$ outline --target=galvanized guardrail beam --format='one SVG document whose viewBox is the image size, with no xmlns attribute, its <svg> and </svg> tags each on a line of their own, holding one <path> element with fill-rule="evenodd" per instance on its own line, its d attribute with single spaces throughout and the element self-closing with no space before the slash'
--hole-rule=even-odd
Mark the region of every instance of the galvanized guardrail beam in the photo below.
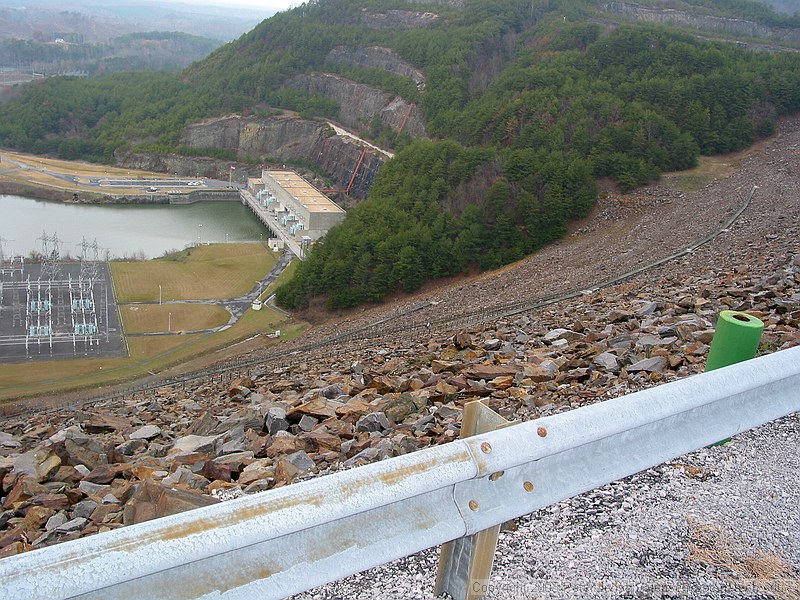
<svg viewBox="0 0 800 600">
<path fill-rule="evenodd" d="M 785 415 L 800 410 L 800 351 L 798 347 L 593 405 L 267 492 L 65 543 L 0 560 L 0 598 L 120 598 L 143 597 L 174 598 L 281 598 L 456 538 L 462 538 Z"/>
</svg>

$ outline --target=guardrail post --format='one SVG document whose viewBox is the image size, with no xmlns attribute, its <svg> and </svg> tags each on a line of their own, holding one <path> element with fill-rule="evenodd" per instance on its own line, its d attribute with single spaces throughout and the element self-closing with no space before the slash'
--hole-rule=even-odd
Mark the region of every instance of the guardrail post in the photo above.
<svg viewBox="0 0 800 600">
<path fill-rule="evenodd" d="M 486 584 L 490 577 L 500 528 L 499 524 L 472 535 L 457 539 L 442 545 L 435 586 L 435 595 L 448 594 L 455 600 L 482 600 L 486 593 Z M 517 423 L 508 421 L 480 401 L 473 401 L 465 405 L 462 420 L 460 437 L 464 438 L 499 429 Z"/>
</svg>

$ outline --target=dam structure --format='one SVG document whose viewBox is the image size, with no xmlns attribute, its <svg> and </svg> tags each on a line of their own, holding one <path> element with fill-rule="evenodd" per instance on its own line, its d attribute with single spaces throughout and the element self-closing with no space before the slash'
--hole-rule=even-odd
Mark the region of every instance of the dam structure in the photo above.
<svg viewBox="0 0 800 600">
<path fill-rule="evenodd" d="M 260 221 L 299 258 L 303 259 L 308 247 L 326 234 L 329 229 L 343 220 L 346 212 L 297 173 L 287 170 L 263 170 L 261 178 L 249 178 L 246 187 L 240 190 L 241 201 L 249 207 Z"/>
</svg>

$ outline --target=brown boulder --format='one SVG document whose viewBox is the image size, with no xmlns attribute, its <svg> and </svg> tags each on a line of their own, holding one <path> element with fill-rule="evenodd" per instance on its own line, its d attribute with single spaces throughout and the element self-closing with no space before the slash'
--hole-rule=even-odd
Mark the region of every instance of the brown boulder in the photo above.
<svg viewBox="0 0 800 600">
<path fill-rule="evenodd" d="M 297 437 L 290 433 L 286 432 L 278 432 L 273 438 L 272 442 L 267 448 L 267 456 L 273 458 L 279 455 L 295 452 L 303 448 L 303 444 Z"/>
<path fill-rule="evenodd" d="M 339 437 L 328 432 L 318 429 L 313 431 L 299 434 L 298 438 L 304 442 L 308 451 L 317 452 L 324 452 L 329 450 L 338 451 L 340 450 L 342 442 Z"/>
<path fill-rule="evenodd" d="M 419 411 L 425 404 L 424 399 L 413 396 L 410 394 L 402 394 L 400 395 L 391 395 L 382 401 L 378 402 L 371 412 L 383 412 L 388 418 L 397 423 L 401 422 L 411 415 Z"/>
<path fill-rule="evenodd" d="M 358 398 L 353 398 L 340 407 L 336 411 L 336 415 L 346 418 L 347 417 L 359 417 L 374 411 L 374 406 L 367 402 Z"/>
<path fill-rule="evenodd" d="M 503 376 L 516 375 L 520 369 L 519 365 L 513 364 L 506 364 L 504 365 L 479 365 L 471 366 L 464 370 L 464 374 L 471 379 L 482 380 L 489 380 Z"/>
<path fill-rule="evenodd" d="M 321 397 L 318 397 L 311 400 L 291 409 L 287 414 L 287 418 L 294 421 L 298 420 L 305 414 L 316 417 L 325 418 L 336 416 L 336 411 L 343 406 L 343 403 Z"/>
<path fill-rule="evenodd" d="M 70 500 L 66 494 L 54 493 L 43 493 L 32 496 L 28 501 L 30 504 L 55 510 L 63 510 L 69 508 L 71 504 Z"/>
<path fill-rule="evenodd" d="M 136 485 L 133 493 L 123 509 L 123 523 L 126 525 L 138 523 L 217 503 L 220 501 L 211 496 L 183 490 L 169 488 L 153 481 L 148 480 Z"/>
<path fill-rule="evenodd" d="M 462 331 L 455 334 L 453 338 L 453 342 L 456 349 L 461 350 L 467 349 L 473 346 L 473 341 L 471 335 L 466 332 Z"/>
<path fill-rule="evenodd" d="M 101 413 L 102 414 L 84 415 L 82 422 L 83 429 L 88 433 L 95 434 L 109 433 L 116 431 L 123 431 L 131 427 L 131 423 L 129 419 L 111 414 Z M 82 421 L 79 417 L 77 420 Z"/>
<path fill-rule="evenodd" d="M 83 476 L 83 481 L 87 481 L 92 483 L 105 484 L 109 483 L 116 478 L 130 473 L 132 467 L 128 464 L 105 465 L 101 465 L 97 467 L 84 477 Z"/>
</svg>

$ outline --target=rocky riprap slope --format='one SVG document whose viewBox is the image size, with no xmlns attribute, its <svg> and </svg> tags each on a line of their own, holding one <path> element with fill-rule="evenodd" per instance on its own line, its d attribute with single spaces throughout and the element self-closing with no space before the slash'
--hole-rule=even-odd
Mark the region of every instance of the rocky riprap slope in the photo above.
<svg viewBox="0 0 800 600">
<path fill-rule="evenodd" d="M 229 498 L 285 485 L 292 481 L 412 451 L 458 437 L 463 403 L 480 398 L 507 418 L 529 419 L 573 408 L 702 371 L 717 314 L 724 309 L 746 310 L 766 321 L 762 352 L 797 345 L 800 316 L 800 201 L 800 129 L 796 120 L 783 123 L 778 137 L 737 161 L 737 172 L 696 192 L 681 194 L 656 186 L 635 196 L 608 199 L 574 236 L 511 268 L 409 300 L 425 307 L 386 323 L 405 324 L 410 332 L 321 348 L 282 364 L 274 361 L 255 368 L 247 376 L 223 387 L 214 382 L 161 389 L 137 397 L 8 418 L 0 422 L 0 557 Z M 716 227 L 754 184 L 759 186 L 751 205 L 732 228 L 695 252 L 615 286 L 591 291 L 569 300 L 454 332 L 418 325 L 466 307 L 494 306 L 562 289 L 588 289 L 598 280 L 671 252 Z M 382 317 L 379 309 L 319 329 L 315 336 Z M 404 314 L 391 306 L 386 314 Z"/>
</svg>

